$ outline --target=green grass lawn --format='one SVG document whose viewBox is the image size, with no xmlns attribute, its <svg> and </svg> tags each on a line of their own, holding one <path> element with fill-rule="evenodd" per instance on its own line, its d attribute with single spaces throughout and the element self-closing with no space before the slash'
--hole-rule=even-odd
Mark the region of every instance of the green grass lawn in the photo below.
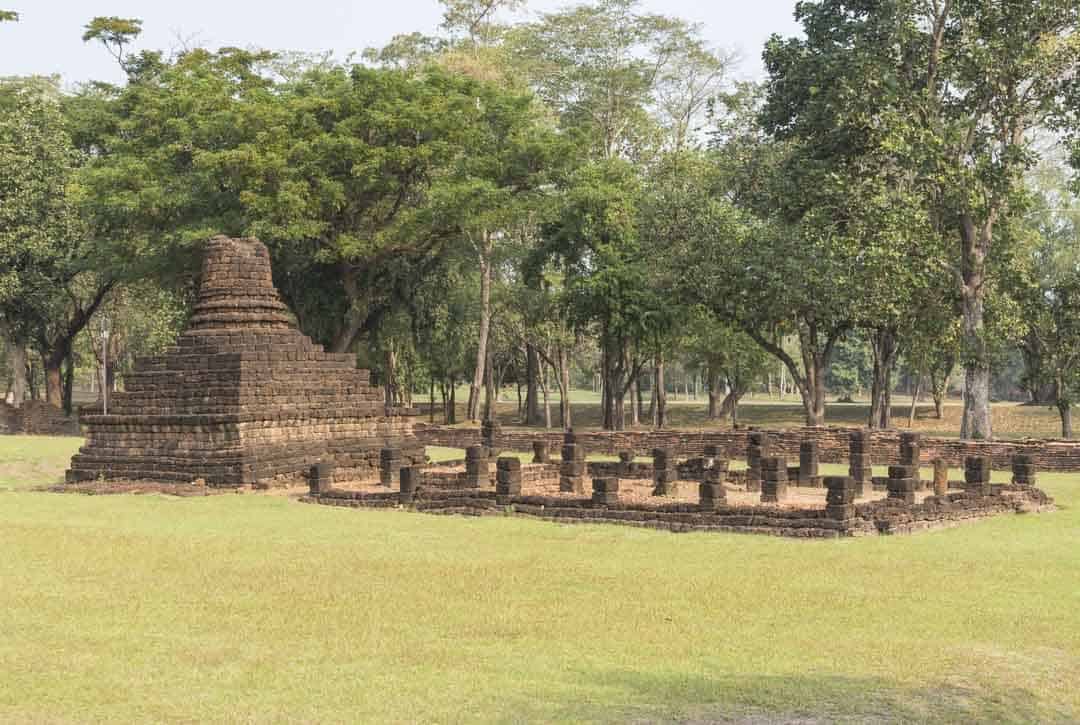
<svg viewBox="0 0 1080 725">
<path fill-rule="evenodd" d="M 913 537 L 811 542 L 742 535 L 681 535 L 617 527 L 569 526 L 502 518 L 472 519 L 306 506 L 276 495 L 226 495 L 204 498 L 56 495 L 25 490 L 62 469 L 78 440 L 1 438 L 0 545 L 0 722 L 140 721 L 359 722 L 774 720 L 1076 722 L 1080 714 L 1080 476 L 1044 475 L 1040 480 L 1063 507 L 1054 514 L 1006 517 Z"/>
</svg>

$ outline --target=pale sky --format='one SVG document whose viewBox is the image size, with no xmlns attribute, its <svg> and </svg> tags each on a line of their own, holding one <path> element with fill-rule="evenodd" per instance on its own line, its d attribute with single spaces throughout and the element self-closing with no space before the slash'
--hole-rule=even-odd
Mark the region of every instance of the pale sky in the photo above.
<svg viewBox="0 0 1080 725">
<path fill-rule="evenodd" d="M 434 34 L 442 14 L 436 0 L 305 0 L 296 4 L 269 0 L 0 0 L 0 8 L 20 12 L 20 23 L 0 23 L 0 75 L 60 74 L 68 84 L 91 79 L 119 81 L 122 77 L 113 60 L 101 46 L 81 42 L 83 27 L 93 16 L 141 17 L 144 31 L 136 47 L 143 49 L 169 49 L 182 47 L 181 41 L 211 48 L 223 46 L 257 47 L 275 50 L 334 51 L 338 56 L 384 44 L 395 34 L 416 31 Z M 798 32 L 792 16 L 796 0 L 643 0 L 643 9 L 703 23 L 705 38 L 716 47 L 737 51 L 742 59 L 737 75 L 757 78 L 762 72 L 760 56 L 763 43 L 773 31 L 787 36 Z M 529 11 L 548 11 L 572 4 L 561 0 L 529 0 Z"/>
</svg>

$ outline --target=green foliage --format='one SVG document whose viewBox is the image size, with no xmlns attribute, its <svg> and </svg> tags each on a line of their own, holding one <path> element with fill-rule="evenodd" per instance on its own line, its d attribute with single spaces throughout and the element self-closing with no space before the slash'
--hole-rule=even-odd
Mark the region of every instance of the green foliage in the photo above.
<svg viewBox="0 0 1080 725">
<path fill-rule="evenodd" d="M 684 60 L 691 51 L 692 28 L 682 21 L 661 15 L 641 13 L 639 0 L 600 0 L 541 15 L 539 21 L 516 28 L 507 39 L 511 52 L 540 97 L 558 113 L 561 127 L 590 155 L 597 158 L 640 157 L 655 145 L 657 122 L 649 113 L 668 62 L 676 57 L 674 50 L 681 47 Z M 675 81 L 668 77 L 669 90 Z"/>
<path fill-rule="evenodd" d="M 1038 156 L 1030 132 L 1041 126 L 1075 120 L 1067 104 L 1067 93 L 1080 52 L 1080 11 L 1072 0 L 1053 0 L 1037 3 L 986 3 L 973 0 L 928 3 L 899 0 L 871 4 L 825 1 L 800 3 L 797 12 L 805 37 L 770 40 L 765 52 L 770 88 L 762 119 L 774 136 L 803 144 L 808 157 L 800 166 L 834 175 L 847 188 L 852 177 L 865 180 L 887 179 L 886 189 L 901 192 L 884 206 L 898 222 L 884 227 L 885 237 L 915 231 L 915 241 L 947 239 L 963 319 L 962 350 L 969 381 L 965 433 L 990 436 L 988 401 L 989 368 L 994 354 L 987 305 L 995 256 L 1002 254 L 1001 228 L 1009 215 L 1023 208 L 1022 175 Z M 904 293 L 910 286 L 901 281 L 896 288 Z M 810 192 L 829 186 L 813 183 Z"/>
<path fill-rule="evenodd" d="M 109 94 L 103 102 L 111 117 L 100 122 L 99 139 L 88 139 L 104 151 L 88 173 L 86 187 L 102 234 L 131 238 L 166 252 L 162 258 L 191 257 L 186 251 L 216 233 L 259 236 L 272 248 L 280 287 L 308 332 L 339 349 L 346 349 L 392 305 L 407 297 L 410 280 L 469 222 L 485 221 L 470 214 L 511 212 L 538 166 L 529 157 L 538 141 L 530 127 L 531 100 L 432 66 L 420 72 L 319 64 L 281 83 L 273 78 L 273 54 L 226 49 L 218 53 L 195 50 Z M 85 105 L 99 104 L 100 89 L 90 90 Z M 471 150 L 491 149 L 490 155 L 471 154 Z"/>
<path fill-rule="evenodd" d="M 0 315 L 16 339 L 38 343 L 59 333 L 55 328 L 68 322 L 60 312 L 66 309 L 83 276 L 96 276 L 104 271 L 72 201 L 72 185 L 81 157 L 72 146 L 61 112 L 59 92 L 53 83 L 42 78 L 4 82 L 0 87 L 0 167 L 6 171 L 0 179 Z"/>
<path fill-rule="evenodd" d="M 472 44 L 490 44 L 506 28 L 498 23 L 497 17 L 501 12 L 521 10 L 526 4 L 527 0 L 439 0 L 444 9 L 442 27 L 452 34 L 465 35 Z"/>
<path fill-rule="evenodd" d="M 0 10 L 0 22 L 17 22 L 19 19 L 19 14 L 14 11 L 4 10 Z"/>
<path fill-rule="evenodd" d="M 863 336 L 856 334 L 849 334 L 838 342 L 828 370 L 827 383 L 830 391 L 842 399 L 852 399 L 863 394 L 870 388 L 873 363 L 868 343 Z"/>
<path fill-rule="evenodd" d="M 85 27 L 85 31 L 82 37 L 83 42 L 89 42 L 98 41 L 124 68 L 124 46 L 129 45 L 142 33 L 142 20 L 134 18 L 123 18 L 112 16 L 99 16 L 92 19 Z"/>
</svg>

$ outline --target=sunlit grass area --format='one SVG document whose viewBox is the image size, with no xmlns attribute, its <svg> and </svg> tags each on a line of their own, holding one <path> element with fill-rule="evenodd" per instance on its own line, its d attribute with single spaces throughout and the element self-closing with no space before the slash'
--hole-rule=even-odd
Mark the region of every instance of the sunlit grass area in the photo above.
<svg viewBox="0 0 1080 725">
<path fill-rule="evenodd" d="M 55 483 L 61 480 L 71 458 L 83 443 L 83 438 L 66 437 L 11 436 L 0 436 L 0 491 L 14 489 L 23 489 Z"/>
<path fill-rule="evenodd" d="M 4 555 L 0 562 L 0 722 L 253 721 L 363 722 L 717 720 L 746 718 L 839 720 L 1071 722 L 1080 717 L 1080 481 L 1076 475 L 1043 475 L 1040 480 L 1063 507 L 1058 513 L 1006 517 L 913 537 L 811 542 L 741 535 L 678 535 L 620 527 L 572 526 L 503 518 L 473 519 L 307 506 L 280 496 L 226 495 L 204 498 L 60 495 L 22 490 L 63 470 L 76 441 L 0 437 L 6 469 L 0 511 Z"/>
</svg>

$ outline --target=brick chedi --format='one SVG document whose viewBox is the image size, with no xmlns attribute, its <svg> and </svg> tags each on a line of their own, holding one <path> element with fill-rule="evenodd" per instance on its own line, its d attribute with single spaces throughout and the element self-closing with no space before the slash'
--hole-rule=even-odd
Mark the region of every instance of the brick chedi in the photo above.
<svg viewBox="0 0 1080 725">
<path fill-rule="evenodd" d="M 267 483 L 279 477 L 301 477 L 318 463 L 333 463 L 339 478 L 377 478 L 382 448 L 401 450 L 402 466 L 423 462 L 423 448 L 413 435 L 411 411 L 386 408 L 382 391 L 371 385 L 369 371 L 356 369 L 354 355 L 328 353 L 296 329 L 273 284 L 268 250 L 259 241 L 217 237 L 208 242 L 197 303 L 187 329 L 165 354 L 140 360 L 125 381 L 127 389 L 110 397 L 108 415 L 85 416 L 87 442 L 72 460 L 68 481 L 115 479 L 189 482 L 200 479 L 215 487 Z"/>
</svg>

